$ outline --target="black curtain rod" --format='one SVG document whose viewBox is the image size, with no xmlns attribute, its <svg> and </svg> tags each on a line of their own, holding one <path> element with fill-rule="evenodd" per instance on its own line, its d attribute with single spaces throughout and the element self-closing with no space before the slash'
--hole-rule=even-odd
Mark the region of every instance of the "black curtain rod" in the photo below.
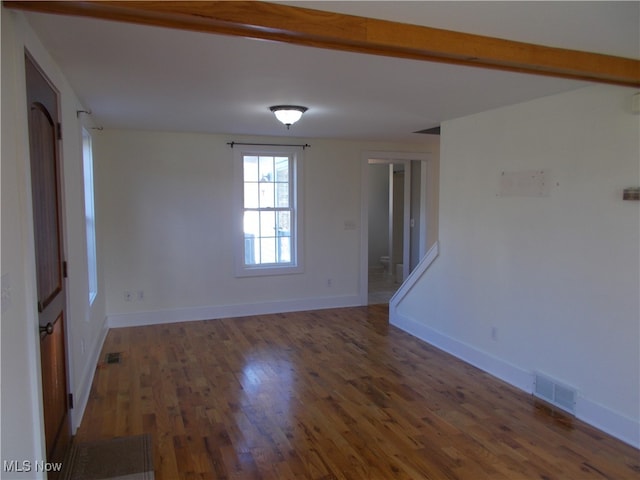
<svg viewBox="0 0 640 480">
<path fill-rule="evenodd" d="M 232 148 L 236 145 L 260 146 L 284 146 L 297 147 L 301 147 L 304 149 L 303 150 L 311 146 L 308 144 L 282 144 L 260 143 L 247 143 L 237 142 L 231 141 L 233 142 L 227 142 L 227 146 L 228 144 Z"/>
</svg>

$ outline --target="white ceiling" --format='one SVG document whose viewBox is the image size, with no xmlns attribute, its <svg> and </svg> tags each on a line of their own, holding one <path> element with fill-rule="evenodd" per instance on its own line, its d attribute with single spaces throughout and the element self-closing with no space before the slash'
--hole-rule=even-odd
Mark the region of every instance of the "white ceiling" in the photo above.
<svg viewBox="0 0 640 480">
<path fill-rule="evenodd" d="M 441 121 L 585 86 L 584 82 L 409 60 L 349 53 L 250 39 L 189 32 L 72 17 L 28 13 L 27 18 L 69 80 L 85 107 L 92 110 L 94 123 L 105 128 L 120 128 L 324 138 L 365 139 L 423 143 L 427 136 L 411 132 L 439 125 Z M 436 2 L 358 1 L 354 2 L 286 2 L 293 5 L 392 20 L 554 46 L 640 59 L 640 2 Z M 303 119 L 288 131 L 269 113 L 268 106 L 285 103 L 310 107 Z"/>
</svg>

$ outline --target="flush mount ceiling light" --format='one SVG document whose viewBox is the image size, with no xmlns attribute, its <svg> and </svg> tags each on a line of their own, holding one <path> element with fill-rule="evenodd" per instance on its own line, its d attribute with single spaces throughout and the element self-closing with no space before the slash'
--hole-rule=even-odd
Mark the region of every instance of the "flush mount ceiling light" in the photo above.
<svg viewBox="0 0 640 480">
<path fill-rule="evenodd" d="M 287 126 L 287 129 L 301 118 L 302 114 L 308 110 L 307 107 L 291 105 L 279 105 L 270 107 L 270 111 L 274 113 L 277 119 L 285 125 Z"/>
</svg>

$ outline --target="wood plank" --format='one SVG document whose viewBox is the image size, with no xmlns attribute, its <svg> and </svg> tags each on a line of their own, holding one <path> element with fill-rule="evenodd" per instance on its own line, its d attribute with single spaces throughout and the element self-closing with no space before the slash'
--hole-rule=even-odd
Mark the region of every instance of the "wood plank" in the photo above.
<svg viewBox="0 0 640 480">
<path fill-rule="evenodd" d="M 402 23 L 263 2 L 221 1 L 206 2 L 194 1 L 4 1 L 5 7 L 40 12 L 79 16 L 196 31 L 264 39 L 322 48 L 461 65 L 575 79 L 636 87 L 640 86 L 640 60 L 539 45 Z"/>
<path fill-rule="evenodd" d="M 77 435 L 78 441 L 150 433 L 153 443 L 156 480 L 219 479 L 405 479 L 428 478 L 448 479 L 609 478 L 640 479 L 640 452 L 583 423 L 543 407 L 530 396 L 388 324 L 387 307 L 373 306 L 128 328 L 109 331 L 103 352 L 123 351 L 122 364 L 99 364 L 85 414 Z"/>
</svg>

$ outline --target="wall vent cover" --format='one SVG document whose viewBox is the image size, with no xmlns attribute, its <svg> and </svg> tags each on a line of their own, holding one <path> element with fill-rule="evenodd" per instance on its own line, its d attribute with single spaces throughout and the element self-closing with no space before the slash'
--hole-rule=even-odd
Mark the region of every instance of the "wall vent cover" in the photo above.
<svg viewBox="0 0 640 480">
<path fill-rule="evenodd" d="M 567 386 L 560 383 L 555 380 L 535 372 L 534 383 L 534 395 L 539 398 L 575 416 L 575 408 L 577 395 L 577 391 L 573 388 Z"/>
</svg>

